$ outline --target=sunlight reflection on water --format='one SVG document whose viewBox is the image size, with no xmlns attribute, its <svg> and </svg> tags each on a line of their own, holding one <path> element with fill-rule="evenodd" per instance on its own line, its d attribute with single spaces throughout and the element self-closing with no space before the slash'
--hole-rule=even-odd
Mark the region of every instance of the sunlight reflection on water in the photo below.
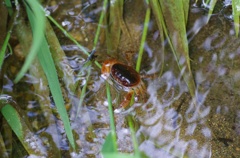
<svg viewBox="0 0 240 158">
<path fill-rule="evenodd" d="M 202 106 L 206 98 L 207 92 L 203 95 L 197 94 L 197 100 L 199 104 L 196 106 L 193 101 L 189 101 L 189 105 L 187 109 L 185 114 L 183 115 L 175 108 L 170 107 L 188 90 L 186 84 L 178 78 L 176 78 L 170 71 L 163 74 L 161 78 L 149 81 L 148 88 L 149 100 L 140 108 L 147 113 L 144 115 L 140 115 L 138 118 L 141 123 L 141 128 L 137 131 L 138 135 L 142 134 L 149 138 L 141 143 L 140 148 L 142 150 L 150 157 L 157 157 L 157 155 L 166 155 L 166 157 L 174 157 L 174 155 L 182 156 L 186 154 L 194 156 L 195 155 L 202 155 L 203 158 L 210 155 L 209 144 L 203 147 L 197 143 L 198 141 L 191 134 L 198 132 L 203 135 L 202 136 L 206 138 L 206 144 L 208 138 L 211 138 L 211 130 L 205 126 L 201 131 L 195 131 L 197 126 L 200 124 L 204 124 L 204 120 L 207 116 L 211 108 Z M 148 108 L 148 104 L 152 104 L 150 108 Z M 190 138 L 187 139 L 183 138 L 186 136 Z M 194 142 L 194 146 L 191 144 Z M 194 150 L 194 153 L 190 153 Z"/>
</svg>

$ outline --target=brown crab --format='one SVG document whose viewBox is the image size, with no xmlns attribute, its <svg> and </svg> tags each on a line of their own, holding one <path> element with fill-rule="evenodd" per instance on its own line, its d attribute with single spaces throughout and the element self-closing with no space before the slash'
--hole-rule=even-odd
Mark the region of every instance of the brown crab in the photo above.
<svg viewBox="0 0 240 158">
<path fill-rule="evenodd" d="M 111 60 L 106 60 L 102 65 L 101 76 L 111 84 L 115 86 L 118 90 L 122 90 L 127 92 L 128 93 L 124 96 L 124 100 L 121 102 L 120 107 L 122 108 L 126 108 L 129 104 L 134 93 L 136 94 L 136 98 L 134 99 L 138 99 L 141 95 L 142 99 L 145 94 L 146 89 L 144 84 L 142 80 L 141 79 L 140 75 L 136 70 L 129 66 L 116 60 L 117 59 L 109 59 Z"/>
</svg>

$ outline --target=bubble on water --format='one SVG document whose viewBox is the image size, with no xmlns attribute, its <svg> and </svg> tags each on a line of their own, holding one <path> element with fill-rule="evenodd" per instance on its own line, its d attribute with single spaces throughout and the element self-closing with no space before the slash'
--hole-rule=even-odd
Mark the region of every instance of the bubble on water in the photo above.
<svg viewBox="0 0 240 158">
<path fill-rule="evenodd" d="M 215 52 L 212 56 L 212 61 L 217 61 L 217 54 Z"/>
<path fill-rule="evenodd" d="M 51 13 L 49 10 L 45 10 L 45 16 L 49 16 Z"/>
<path fill-rule="evenodd" d="M 204 103 L 209 92 L 209 90 L 205 91 L 207 92 L 202 92 L 196 91 L 195 100 L 196 98 L 197 104 L 202 105 Z"/>
<path fill-rule="evenodd" d="M 197 126 L 197 124 L 195 123 L 191 123 L 193 124 L 188 124 L 185 134 L 188 135 L 193 135 L 194 132 Z"/>
<path fill-rule="evenodd" d="M 203 74 L 202 70 L 200 70 L 196 72 L 195 76 L 196 84 L 200 84 L 206 80 L 207 79 L 205 75 Z"/>
<path fill-rule="evenodd" d="M 208 128 L 204 128 L 201 130 L 204 136 L 208 138 L 211 138 L 211 130 Z"/>
<path fill-rule="evenodd" d="M 235 35 L 235 33 L 234 29 L 230 29 L 229 32 L 230 35 Z"/>
<path fill-rule="evenodd" d="M 235 55 L 235 53 L 229 53 L 229 59 L 234 59 Z"/>
<path fill-rule="evenodd" d="M 221 66 L 219 67 L 218 68 L 218 75 L 221 76 L 225 75 L 227 71 L 227 68 L 226 68 L 222 66 Z"/>
<path fill-rule="evenodd" d="M 62 27 L 70 25 L 71 23 L 72 22 L 66 20 L 62 22 L 62 26 L 64 26 Z"/>
<path fill-rule="evenodd" d="M 75 12 L 73 11 L 69 11 L 68 14 L 71 15 L 75 15 Z"/>
<path fill-rule="evenodd" d="M 224 0 L 223 3 L 224 7 L 228 6 L 232 4 L 232 0 Z"/>
<path fill-rule="evenodd" d="M 144 46 L 144 50 L 145 49 L 147 53 L 149 58 L 152 58 L 153 54 L 153 51 L 152 50 L 147 43 L 148 42 L 145 42 Z"/>
<path fill-rule="evenodd" d="M 103 103 L 104 106 L 108 106 L 108 101 L 105 100 Z"/>
</svg>

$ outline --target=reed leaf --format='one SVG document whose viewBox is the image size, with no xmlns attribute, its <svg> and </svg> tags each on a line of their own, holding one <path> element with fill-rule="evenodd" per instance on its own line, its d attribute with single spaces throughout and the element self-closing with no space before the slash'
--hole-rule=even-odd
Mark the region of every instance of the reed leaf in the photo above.
<svg viewBox="0 0 240 158">
<path fill-rule="evenodd" d="M 38 52 L 38 50 L 44 37 L 45 21 L 45 16 L 40 4 L 39 3 L 37 0 L 25 0 L 24 3 L 25 4 L 28 16 L 29 19 L 31 24 L 33 36 L 33 41 L 28 55 L 20 71 L 14 81 L 15 83 L 19 81 L 22 78 L 29 68 L 31 64 L 36 56 Z"/>
<path fill-rule="evenodd" d="M 117 151 L 117 141 L 116 134 L 116 130 L 114 122 L 114 117 L 112 105 L 112 100 L 110 91 L 110 87 L 109 83 L 106 83 L 106 89 L 108 104 L 108 108 L 110 120 L 110 125 L 111 133 L 110 131 L 112 142 L 113 140 L 113 147 L 114 151 Z"/>
<path fill-rule="evenodd" d="M 104 158 L 107 155 L 104 154 L 111 152 L 117 152 L 117 145 L 116 130 L 114 122 L 114 117 L 112 105 L 112 101 L 110 89 L 109 83 L 106 83 L 106 91 L 108 103 L 108 108 L 110 119 L 110 132 L 107 137 L 106 136 L 105 142 L 103 146 L 101 151 L 103 155 L 105 155 Z M 97 43 L 100 33 L 100 27 L 103 23 L 104 18 L 106 14 L 107 4 L 108 0 L 104 0 L 103 4 L 103 8 L 100 17 L 96 34 L 94 40 L 94 45 L 93 50 L 97 49 L 96 48 Z"/>
<path fill-rule="evenodd" d="M 76 41 L 78 40 L 75 40 L 72 36 L 72 35 L 67 32 L 66 31 L 61 25 L 57 23 L 57 21 L 53 19 L 50 15 L 47 15 L 48 19 L 63 32 L 65 35 L 67 37 L 75 44 L 79 47 L 79 49 L 83 51 L 84 53 L 85 54 L 89 56 L 90 55 L 88 51 L 81 45 Z M 95 65 L 97 65 L 101 70 L 101 64 L 100 64 L 96 61 L 94 61 Z M 94 36 L 100 35 L 98 34 L 101 32 L 95 34 L 97 35 Z M 100 27 L 99 30 L 100 31 Z"/>
<path fill-rule="evenodd" d="M 8 32 L 3 44 L 1 49 L 0 52 L 0 70 L 1 68 L 5 57 L 5 53 L 8 45 L 9 38 L 10 40 L 11 32 Z"/>
<path fill-rule="evenodd" d="M 121 153 L 117 152 L 117 150 L 115 146 L 116 144 L 116 140 L 113 139 L 112 134 L 111 132 L 110 132 L 105 139 L 105 141 L 102 147 L 102 148 L 101 152 L 104 158 L 140 158 L 140 156 L 138 155 L 131 155 L 123 153 Z"/>
<path fill-rule="evenodd" d="M 5 0 L 5 4 L 8 10 L 9 15 L 12 16 L 13 14 L 13 10 L 12 5 L 10 0 Z M 4 9 L 1 8 L 1 12 L 4 12 Z M 1 0 L 2 6 L 3 4 Z M 2 18 L 1 20 L 3 20 Z"/>
<path fill-rule="evenodd" d="M 31 155 L 42 156 L 46 155 L 45 150 L 47 149 L 44 149 L 39 138 L 35 135 L 33 133 L 28 127 L 25 121 L 22 116 L 18 113 L 18 111 L 9 104 L 6 104 L 5 106 L 1 108 L 1 112 L 4 117 L 22 144 L 30 156 Z"/>
<path fill-rule="evenodd" d="M 207 2 L 207 5 L 209 3 L 209 11 L 208 13 L 207 24 L 210 19 L 213 11 L 216 3 L 218 1 L 216 0 L 212 0 L 209 2 Z"/>
<path fill-rule="evenodd" d="M 57 74 L 53 59 L 52 58 L 51 53 L 49 49 L 48 44 L 45 38 L 44 38 L 41 45 L 40 50 L 39 48 L 38 58 L 43 69 L 46 75 L 53 98 L 54 101 L 62 121 L 63 121 L 64 127 L 66 133 L 71 146 L 75 151 L 75 145 L 73 136 L 70 124 L 68 115 L 64 105 L 64 102 L 61 90 L 60 85 Z"/>
<path fill-rule="evenodd" d="M 189 7 L 190 1 L 188 0 L 182 0 L 184 13 L 185 23 L 186 24 L 187 24 L 188 18 Z"/>
<path fill-rule="evenodd" d="M 5 145 L 1 132 L 0 135 L 0 153 L 2 157 L 7 158 L 9 157 L 7 151 L 5 147 Z"/>
<path fill-rule="evenodd" d="M 0 36 L 1 34 L 0 39 L 0 70 L 1 68 L 5 57 L 6 49 L 8 44 L 8 40 L 9 40 L 11 34 L 9 30 L 7 33 L 7 26 L 8 18 L 8 14 L 10 14 L 10 10 L 12 12 L 11 4 L 9 7 L 10 9 L 7 10 L 6 7 L 3 2 L 4 2 L 4 0 L 0 0 L 0 8 L 1 12 L 0 17 L 1 21 L 0 26 Z M 10 29 L 9 29 L 10 31 L 13 25 L 12 22 L 14 20 L 11 20 L 10 25 Z M 10 1 L 6 0 L 5 3 L 10 3 L 8 2 Z"/>
<path fill-rule="evenodd" d="M 193 98 L 195 95 L 195 85 L 191 70 L 190 61 L 189 57 L 188 42 L 186 34 L 186 26 L 185 13 L 183 3 L 184 5 L 183 0 L 176 1 L 172 0 L 166 1 L 160 0 L 160 9 L 162 13 L 162 16 L 160 13 L 160 17 L 158 17 L 162 23 L 165 35 L 167 38 L 176 60 L 180 71 L 184 70 L 183 77 L 187 85 L 191 95 Z M 181 64 L 180 62 L 181 59 Z"/>
<path fill-rule="evenodd" d="M 66 56 L 64 51 L 62 49 L 58 39 L 49 21 L 47 19 L 46 22 L 46 28 L 45 35 L 50 48 L 51 53 L 56 67 L 58 76 L 63 79 L 64 84 L 68 91 L 69 91 L 73 94 L 76 88 L 76 83 L 74 79 L 74 73 L 69 73 L 69 68 L 65 66 L 69 64 Z"/>
<path fill-rule="evenodd" d="M 86 82 L 83 87 L 81 91 L 81 92 L 78 105 L 77 111 L 75 119 L 78 117 L 79 113 L 80 113 L 84 98 L 85 98 L 87 87 L 88 84 L 87 84 L 89 80 L 89 77 L 91 73 L 91 62 L 90 61 L 86 63 L 85 66 L 86 68 L 87 66 L 87 71 Z"/>
<path fill-rule="evenodd" d="M 135 130 L 134 129 L 134 125 L 133 121 L 135 121 L 134 119 L 129 116 L 128 115 L 127 119 L 129 127 L 131 134 L 132 141 L 134 149 L 134 154 L 139 157 L 141 157 L 141 154 L 139 150 L 138 143 L 136 136 Z"/>
<path fill-rule="evenodd" d="M 140 45 L 138 56 L 136 67 L 136 71 L 138 72 L 140 71 L 140 67 L 142 59 L 143 51 L 144 51 L 144 47 L 147 35 L 148 28 L 150 19 L 150 12 L 151 14 L 150 9 L 150 8 L 148 5 L 145 17 L 143 32 Z M 148 0 L 147 2 L 146 0 L 147 4 L 149 4 Z"/>
<path fill-rule="evenodd" d="M 106 32 L 107 42 L 108 51 L 115 52 L 117 52 L 117 49 L 119 44 L 121 32 L 121 27 L 119 27 L 122 23 L 122 18 L 121 18 L 123 10 L 123 1 L 116 0 L 118 1 L 113 2 L 115 3 L 109 2 L 111 3 L 110 5 L 108 14 L 109 14 L 107 25 L 108 25 Z"/>
<path fill-rule="evenodd" d="M 239 30 L 239 23 L 240 9 L 240 0 L 232 0 L 232 11 L 234 22 L 235 33 L 238 38 Z"/>
<path fill-rule="evenodd" d="M 159 75 L 160 76 L 162 75 L 164 64 L 165 50 L 165 46 L 164 42 L 165 40 L 164 36 L 163 21 L 164 21 L 162 15 L 161 9 L 159 9 L 160 7 L 159 1 L 157 0 L 150 0 L 150 6 L 153 12 L 158 28 L 160 36 L 161 46 L 161 66 L 162 64 L 161 69 Z"/>
<path fill-rule="evenodd" d="M 60 86 L 58 79 L 58 77 L 54 63 L 49 48 L 48 44 L 44 35 L 44 27 L 43 25 L 42 29 L 37 29 L 38 27 L 38 19 L 41 18 L 36 16 L 36 12 L 32 11 L 36 8 L 32 7 L 33 4 L 37 4 L 37 9 L 40 9 L 41 14 L 43 12 L 39 4 L 30 2 L 30 4 L 28 3 L 26 4 L 28 17 L 29 19 L 33 34 L 33 42 L 31 48 L 26 60 L 30 60 L 28 59 L 34 60 L 34 55 L 31 54 L 31 51 L 34 51 L 33 50 L 37 52 L 38 58 L 46 76 L 48 81 L 51 93 L 52 93 L 53 99 L 55 103 L 60 116 L 63 122 L 66 133 L 71 146 L 75 151 L 75 145 L 67 112 L 64 105 L 64 102 Z M 21 77 L 18 74 L 18 76 L 15 80 L 16 83 Z M 41 35 L 37 36 L 38 35 L 37 31 L 40 31 Z M 44 13 L 43 15 L 42 14 L 44 20 Z M 30 54 L 32 55 L 31 57 L 30 56 L 29 58 Z M 21 71 L 23 72 L 23 68 Z M 35 54 L 35 52 L 32 53 Z M 31 63 L 31 61 L 28 62 Z"/>
</svg>

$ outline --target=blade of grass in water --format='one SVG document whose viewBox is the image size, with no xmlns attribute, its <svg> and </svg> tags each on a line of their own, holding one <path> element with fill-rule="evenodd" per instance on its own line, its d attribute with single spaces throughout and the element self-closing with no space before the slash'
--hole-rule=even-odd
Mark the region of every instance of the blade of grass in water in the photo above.
<svg viewBox="0 0 240 158">
<path fill-rule="evenodd" d="M 91 62 L 90 61 L 88 62 L 83 66 L 87 67 L 87 71 L 86 82 L 83 87 L 81 92 L 78 106 L 76 115 L 75 120 L 77 118 L 81 109 L 82 105 L 86 92 L 87 87 L 88 83 L 87 85 L 89 78 L 89 77 L 91 73 Z"/>
<path fill-rule="evenodd" d="M 102 23 L 103 25 L 103 20 L 106 13 L 107 4 L 108 0 L 104 0 L 103 5 L 103 9 L 102 9 L 98 25 L 97 30 L 95 34 L 93 48 L 93 52 L 96 48 L 99 37 L 101 29 Z M 85 54 L 89 56 L 90 55 L 85 48 L 78 43 L 67 31 L 60 25 L 49 15 L 47 15 L 48 19 L 56 25 L 64 34 L 80 48 Z M 101 64 L 100 64 L 96 61 L 93 62 L 101 69 Z"/>
<path fill-rule="evenodd" d="M 165 50 L 164 39 L 165 41 L 164 36 L 164 31 L 161 19 L 161 14 L 162 14 L 160 9 L 158 8 L 160 8 L 160 4 L 159 4 L 158 0 L 151 0 L 150 3 L 151 8 L 153 11 L 154 16 L 157 24 L 160 36 L 161 46 L 161 66 L 162 64 L 161 69 L 159 75 L 160 77 L 162 74 L 164 66 Z"/>
<path fill-rule="evenodd" d="M 142 59 L 143 51 L 144 51 L 144 47 L 146 39 L 148 28 L 149 23 L 150 19 L 150 9 L 149 5 L 148 6 L 145 17 L 143 32 L 141 40 L 140 48 L 139 49 L 138 57 L 136 67 L 136 71 L 138 72 L 140 71 L 140 67 Z M 147 4 L 149 4 L 149 3 L 148 0 L 146 0 Z"/>
<path fill-rule="evenodd" d="M 232 0 L 232 11 L 234 22 L 235 33 L 238 38 L 239 30 L 239 23 L 240 9 L 240 0 Z"/>
<path fill-rule="evenodd" d="M 64 127 L 66 133 L 71 146 L 75 151 L 75 145 L 73 136 L 70 124 L 68 115 L 64 105 L 64 102 L 61 90 L 60 85 L 57 74 L 53 59 L 52 58 L 51 53 L 48 46 L 46 39 L 44 38 L 38 54 L 38 58 L 43 69 L 46 75 L 53 98 L 54 101 L 62 121 L 63 121 Z"/>
<path fill-rule="evenodd" d="M 40 46 L 44 36 L 45 17 L 44 13 L 42 10 L 41 6 L 37 0 L 24 0 L 27 11 L 28 17 L 31 23 L 32 30 L 33 34 L 33 40 L 31 48 L 27 57 L 23 65 L 14 82 L 18 82 L 24 75 L 30 66 L 33 60 L 37 54 L 38 53 L 38 49 Z M 30 14 L 33 14 L 31 17 Z"/>
<path fill-rule="evenodd" d="M 185 24 L 187 24 L 188 18 L 189 6 L 189 2 L 190 4 L 189 0 L 184 0 L 182 1 L 183 3 L 183 8 L 184 12 Z"/>
<path fill-rule="evenodd" d="M 42 156 L 46 156 L 45 150 L 41 144 L 42 143 L 39 138 L 30 131 L 32 130 L 30 130 L 20 114 L 9 104 L 6 104 L 3 108 L 2 106 L 1 112 L 4 117 L 22 144 L 30 156 L 31 154 L 34 155 L 41 157 Z"/>
<path fill-rule="evenodd" d="M 2 135 L 0 132 L 0 155 L 2 155 L 4 157 L 8 157 L 7 150 L 6 150 L 4 141 L 2 137 Z"/>
<path fill-rule="evenodd" d="M 5 56 L 6 49 L 8 45 L 8 42 L 10 38 L 11 34 L 10 30 L 7 34 L 7 35 L 5 39 L 2 47 L 0 51 L 0 69 L 1 69 Z"/>
<path fill-rule="evenodd" d="M 0 69 L 1 69 L 4 59 L 6 50 L 7 48 L 8 45 L 9 47 L 8 43 L 12 32 L 13 26 L 16 16 L 16 11 L 15 14 L 12 16 L 11 17 L 10 26 L 5 39 L 1 49 L 0 52 Z M 10 51 L 12 51 L 11 48 Z"/>
<path fill-rule="evenodd" d="M 13 13 L 13 10 L 12 5 L 10 0 L 5 0 L 5 4 L 8 9 L 8 12 L 11 17 Z M 1 11 L 2 11 L 2 10 L 1 9 Z"/>
<path fill-rule="evenodd" d="M 104 18 L 109 20 L 108 21 L 106 20 L 105 19 L 107 27 L 108 26 L 106 30 L 106 38 L 108 54 L 109 52 L 109 51 L 116 54 L 117 53 L 117 49 L 120 41 L 121 29 L 121 19 L 119 14 L 121 14 L 123 9 L 123 1 L 115 1 L 114 3 L 110 3 L 109 12 L 108 12 L 109 17 Z"/>
<path fill-rule="evenodd" d="M 216 0 L 211 0 L 210 3 L 208 1 L 207 4 L 209 3 L 209 11 L 208 13 L 207 24 L 208 22 L 209 21 L 213 11 L 216 3 L 218 1 Z"/>
<path fill-rule="evenodd" d="M 114 122 L 114 118 L 112 106 L 112 102 L 110 90 L 110 87 L 108 83 L 106 83 L 106 90 L 108 103 L 108 107 L 110 119 L 110 132 L 106 139 L 102 149 L 103 156 L 104 154 L 106 158 L 106 154 L 110 152 L 117 152 L 117 144 L 116 131 Z M 100 26 L 102 25 L 104 17 L 106 13 L 106 9 L 108 0 L 104 0 L 103 5 L 103 9 L 101 13 L 100 19 L 98 25 L 97 31 L 94 40 L 94 45 L 93 50 L 97 49 L 96 48 L 97 43 L 100 33 Z"/>
<path fill-rule="evenodd" d="M 111 93 L 110 92 L 110 87 L 109 83 L 106 83 L 106 90 L 107 94 L 108 106 L 110 121 L 110 124 L 111 132 L 110 132 L 112 137 L 113 145 L 114 150 L 117 151 L 117 141 L 116 134 L 116 130 L 114 122 L 114 117 L 112 105 Z"/>
<path fill-rule="evenodd" d="M 29 60 L 30 53 L 31 55 L 31 60 L 34 60 L 35 53 L 34 51 L 32 56 L 31 52 L 32 53 L 33 50 L 37 52 L 38 58 L 43 69 L 46 75 L 53 98 L 60 116 L 63 122 L 66 133 L 71 146 L 75 151 L 75 145 L 71 128 L 69 120 L 64 104 L 64 102 L 56 70 L 48 45 L 48 44 L 44 36 L 44 15 L 41 14 L 37 16 L 36 14 L 40 12 L 40 13 L 44 13 L 41 8 L 40 4 L 34 1 L 29 2 L 29 0 L 28 0 L 26 5 L 27 9 L 27 12 L 30 23 L 33 33 L 33 42 L 31 50 L 26 60 Z M 40 26 L 41 29 L 38 29 L 39 25 L 38 21 L 43 22 L 43 26 Z M 20 79 L 18 74 L 18 77 L 14 80 L 18 81 L 18 79 Z M 39 35 L 38 31 L 40 31 L 41 35 Z M 29 62 L 28 65 L 32 61 L 27 61 Z M 31 8 L 28 7 L 30 6 Z"/>
<path fill-rule="evenodd" d="M 76 44 L 79 48 L 81 50 L 87 55 L 89 55 L 89 54 L 85 48 L 81 45 L 73 38 L 71 34 L 70 34 L 59 24 L 58 24 L 56 20 L 49 15 L 47 15 L 48 19 L 56 26 L 63 32 L 65 36 L 69 38 L 72 42 Z"/>
<path fill-rule="evenodd" d="M 106 13 L 107 5 L 108 0 L 104 0 L 103 5 L 103 6 L 100 17 L 98 24 L 97 30 L 95 36 L 94 41 L 93 52 L 96 48 L 99 37 L 101 28 L 102 23 L 103 25 L 103 20 Z"/>
<path fill-rule="evenodd" d="M 136 71 L 139 72 L 140 70 L 142 58 L 143 53 L 146 39 L 149 25 L 151 10 L 150 12 L 149 2 L 150 1 L 146 0 L 146 2 L 148 6 L 146 12 L 144 23 L 143 33 L 142 36 L 139 50 L 138 55 L 136 67 Z M 141 157 L 140 150 L 139 152 L 137 140 L 135 136 L 135 132 L 133 127 L 133 123 L 131 119 L 128 116 L 128 122 L 131 133 L 132 140 L 134 147 L 135 157 Z M 131 103 L 130 103 L 132 106 L 134 99 L 134 95 L 131 100 Z"/>
<path fill-rule="evenodd" d="M 133 121 L 129 115 L 127 118 L 127 119 L 131 134 L 132 141 L 134 148 L 134 152 L 136 157 L 141 157 L 141 154 L 138 147 L 138 143 L 134 129 Z"/>
<path fill-rule="evenodd" d="M 99 37 L 104 17 L 106 13 L 107 4 L 107 0 L 104 0 L 103 6 L 100 17 L 96 33 L 94 38 L 93 49 L 92 51 L 95 51 Z M 77 115 L 78 116 L 82 106 L 83 101 L 86 91 L 88 79 L 91 72 L 91 62 L 87 62 L 84 66 L 88 67 L 89 65 L 88 72 L 86 79 L 86 84 L 83 86 L 80 97 L 77 111 L 75 119 L 76 117 L 77 119 Z M 101 66 L 96 60 L 95 63 L 100 69 L 101 67 Z M 87 51 L 87 55 L 89 56 L 90 55 Z"/>
<path fill-rule="evenodd" d="M 76 41 L 63 27 L 57 23 L 57 21 L 53 19 L 49 14 L 48 16 L 47 16 L 49 20 L 61 30 L 66 36 L 67 37 L 81 49 L 85 54 L 89 56 L 90 55 L 88 51 L 87 53 L 87 50 Z M 100 64 L 96 61 L 94 61 L 95 64 L 100 68 L 101 68 L 101 64 Z"/>
<path fill-rule="evenodd" d="M 117 152 L 117 144 L 116 131 L 114 123 L 114 119 L 112 107 L 112 101 L 110 91 L 110 87 L 108 83 L 106 83 L 106 88 L 108 101 L 108 105 L 110 118 L 110 125 L 111 131 L 107 136 L 103 145 L 101 152 L 102 153 L 104 158 L 136 158 L 140 158 L 139 154 L 133 155 L 126 154 L 120 153 Z"/>
<path fill-rule="evenodd" d="M 155 18 L 159 18 L 163 27 L 164 33 L 167 38 L 170 47 L 175 57 L 177 63 L 180 70 L 181 71 L 185 68 L 183 75 L 183 77 L 187 85 L 191 95 L 193 98 L 195 95 L 195 85 L 191 70 L 190 61 L 188 52 L 188 43 L 186 33 L 186 28 L 185 17 L 183 8 L 184 8 L 183 4 L 185 4 L 181 1 L 177 1 L 172 0 L 168 1 L 159 1 L 160 3 L 160 8 L 159 8 L 163 14 L 158 15 L 161 17 L 157 17 Z M 180 64 L 180 59 L 184 58 L 185 62 Z M 172 42 L 174 41 L 175 43 Z"/>
</svg>

